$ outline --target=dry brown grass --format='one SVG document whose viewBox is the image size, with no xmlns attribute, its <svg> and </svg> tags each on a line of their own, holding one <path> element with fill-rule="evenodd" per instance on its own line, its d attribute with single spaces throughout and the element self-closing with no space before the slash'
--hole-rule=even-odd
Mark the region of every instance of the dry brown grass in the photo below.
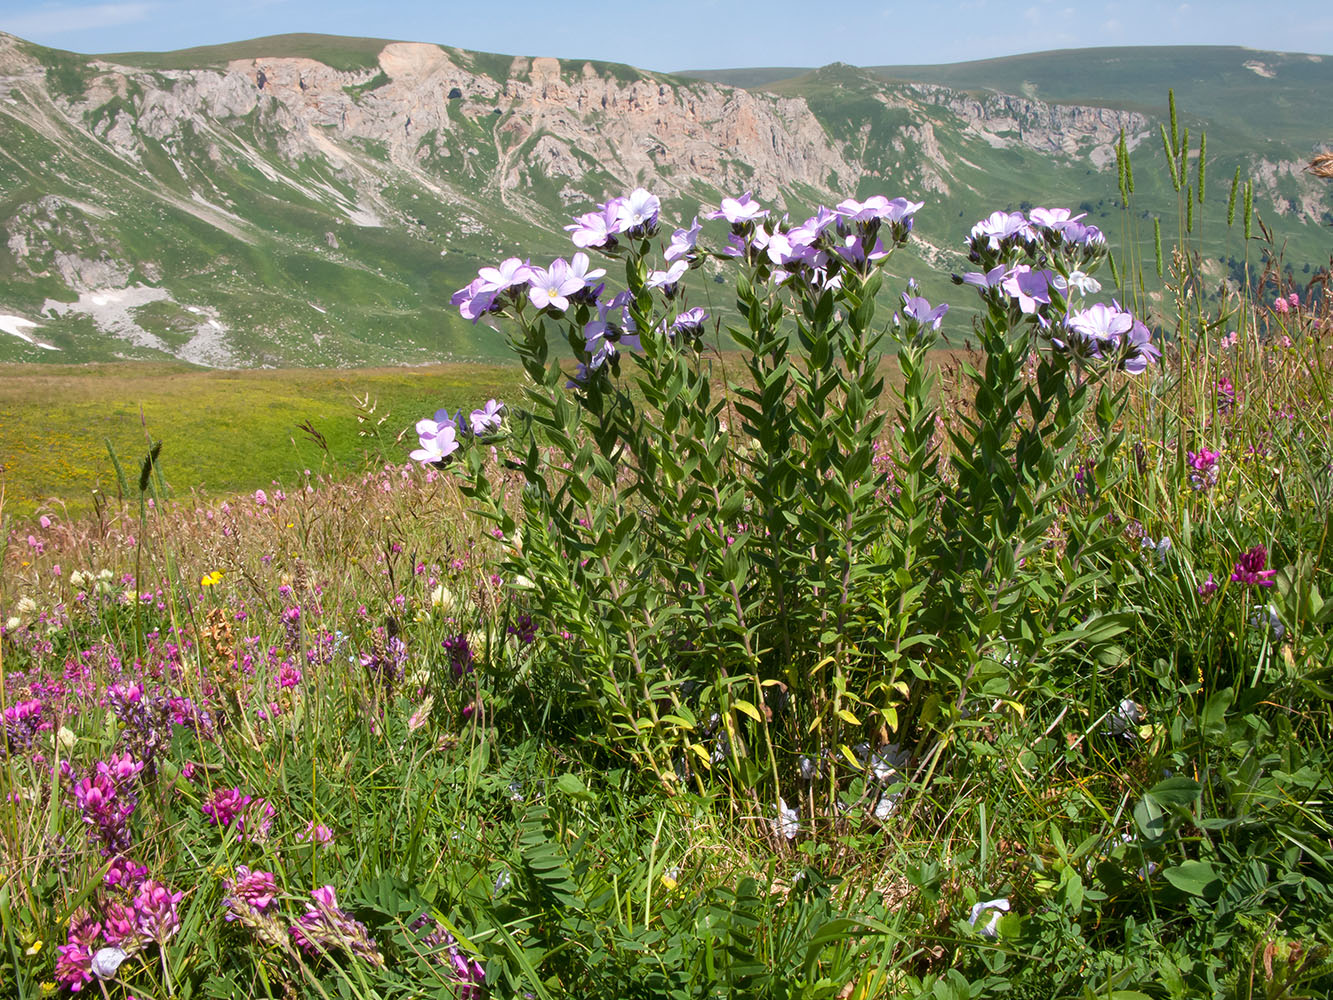
<svg viewBox="0 0 1333 1000">
<path fill-rule="evenodd" d="M 1316 176 L 1328 179 L 1333 179 L 1333 152 L 1324 152 L 1317 155 L 1311 160 L 1306 169 Z"/>
</svg>

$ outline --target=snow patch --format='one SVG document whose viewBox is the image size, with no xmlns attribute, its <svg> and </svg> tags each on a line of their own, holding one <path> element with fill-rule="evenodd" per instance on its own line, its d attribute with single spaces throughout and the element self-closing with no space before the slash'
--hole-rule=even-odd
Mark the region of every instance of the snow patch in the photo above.
<svg viewBox="0 0 1333 1000">
<path fill-rule="evenodd" d="M 0 330 L 15 336 L 29 344 L 45 350 L 61 350 L 56 346 L 39 341 L 25 331 L 40 328 L 39 324 L 21 317 L 6 314 L 0 316 Z"/>
</svg>

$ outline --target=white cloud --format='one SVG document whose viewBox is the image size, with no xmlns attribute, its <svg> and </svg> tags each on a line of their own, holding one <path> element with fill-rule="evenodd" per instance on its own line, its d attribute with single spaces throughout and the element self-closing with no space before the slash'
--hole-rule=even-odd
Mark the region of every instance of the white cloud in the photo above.
<svg viewBox="0 0 1333 1000">
<path fill-rule="evenodd" d="M 124 3 L 108 3 L 77 6 L 53 6 L 14 16 L 0 15 L 0 29 L 22 37 L 48 36 L 78 31 L 104 28 L 134 23 L 145 20 L 155 5 L 148 2 L 128 2 Z"/>
</svg>

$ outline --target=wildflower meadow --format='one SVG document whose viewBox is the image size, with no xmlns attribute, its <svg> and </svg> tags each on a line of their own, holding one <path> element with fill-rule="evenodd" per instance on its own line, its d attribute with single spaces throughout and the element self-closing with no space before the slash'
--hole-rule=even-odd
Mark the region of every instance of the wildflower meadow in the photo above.
<svg viewBox="0 0 1333 1000">
<path fill-rule="evenodd" d="M 512 398 L 454 398 L 412 428 L 397 460 L 351 476 L 306 474 L 222 501 L 170 490 L 170 441 L 113 460 L 126 499 L 73 518 L 52 510 L 5 526 L 0 692 L 0 984 L 14 997 L 858 998 L 1297 998 L 1333 993 L 1333 715 L 1333 319 L 1326 267 L 1294 286 L 1241 178 L 1205 202 L 1204 164 L 1173 125 L 1162 137 L 1180 200 L 1175 244 L 1142 260 L 1128 149 L 1118 150 L 1123 245 L 1067 207 L 1000 210 L 957 233 L 937 226 L 909 196 L 848 197 L 797 222 L 745 191 L 676 221 L 642 188 L 573 218 L 569 258 L 497 260 L 452 299 L 483 335 L 507 338 L 526 377 Z M 924 230 L 967 256 L 949 303 L 927 301 L 894 258 Z M 1206 224 L 1234 239 L 1250 268 L 1243 284 L 1211 277 L 1193 245 Z"/>
</svg>

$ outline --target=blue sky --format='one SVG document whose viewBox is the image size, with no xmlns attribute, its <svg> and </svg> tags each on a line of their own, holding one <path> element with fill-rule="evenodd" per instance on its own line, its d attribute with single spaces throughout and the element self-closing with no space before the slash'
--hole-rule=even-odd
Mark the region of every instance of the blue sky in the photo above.
<svg viewBox="0 0 1333 1000">
<path fill-rule="evenodd" d="M 951 62 L 1056 48 L 1134 44 L 1219 44 L 1322 54 L 1333 54 L 1333 4 L 1327 0 L 1194 0 L 1185 3 L 1154 0 L 979 0 L 892 2 L 865 0 L 675 0 L 650 4 L 635 0 L 560 3 L 549 0 L 381 0 L 376 4 L 343 0 L 42 0 L 0 0 L 0 29 L 46 45 L 83 52 L 172 49 L 288 32 L 314 32 L 436 42 L 501 53 L 615 60 L 657 70 L 747 66 L 817 66 L 838 60 L 859 65 Z"/>
</svg>

